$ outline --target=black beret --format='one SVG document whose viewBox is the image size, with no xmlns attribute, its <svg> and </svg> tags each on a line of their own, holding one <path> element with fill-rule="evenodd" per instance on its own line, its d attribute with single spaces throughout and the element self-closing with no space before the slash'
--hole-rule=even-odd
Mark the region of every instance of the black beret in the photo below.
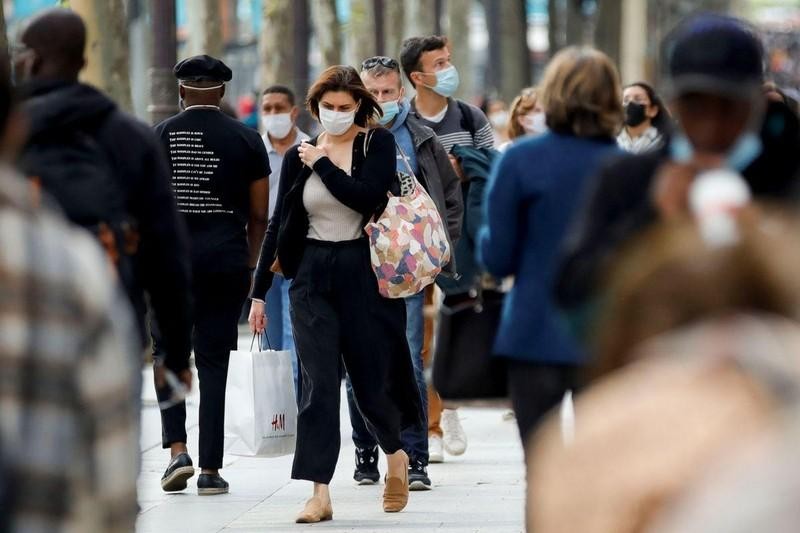
<svg viewBox="0 0 800 533">
<path fill-rule="evenodd" d="M 173 72 L 177 79 L 182 81 L 197 82 L 229 82 L 232 78 L 232 71 L 222 61 L 207 55 L 201 55 L 188 58 L 181 61 L 174 67 Z"/>
</svg>

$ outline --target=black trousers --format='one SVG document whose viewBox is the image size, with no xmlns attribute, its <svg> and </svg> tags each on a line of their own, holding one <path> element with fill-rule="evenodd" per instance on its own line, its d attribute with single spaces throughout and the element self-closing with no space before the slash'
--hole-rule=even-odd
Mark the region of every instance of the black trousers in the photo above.
<svg viewBox="0 0 800 533">
<path fill-rule="evenodd" d="M 199 415 L 199 467 L 209 469 L 218 469 L 222 467 L 224 443 L 224 426 L 225 394 L 230 351 L 236 350 L 238 337 L 238 318 L 250 286 L 250 276 L 247 270 L 230 273 L 195 273 L 192 288 L 193 310 L 193 326 L 192 341 L 199 381 L 200 398 Z M 185 425 L 186 417 L 185 403 L 181 403 L 168 409 L 161 411 L 163 448 L 169 448 L 172 443 L 186 442 L 187 438 Z M 162 354 L 158 340 L 159 334 L 156 327 L 153 332 L 155 350 L 154 356 L 159 358 Z"/>
<path fill-rule="evenodd" d="M 508 359 L 508 378 L 509 392 L 523 446 L 527 450 L 528 440 L 544 417 L 549 411 L 560 404 L 567 390 L 575 390 L 578 384 L 578 367 L 573 365 L 564 365 L 526 362 L 512 359 Z"/>
<path fill-rule="evenodd" d="M 309 241 L 297 275 L 289 289 L 292 322 L 297 354 L 302 374 L 303 387 L 298 416 L 297 439 L 292 478 L 328 484 L 333 476 L 340 449 L 340 390 L 345 368 L 350 377 L 357 406 L 368 428 L 386 454 L 390 454 L 402 449 L 401 430 L 420 422 L 420 400 L 405 334 L 406 320 L 404 299 L 385 299 L 378 294 L 377 282 L 370 266 L 369 249 L 366 239 L 339 243 Z"/>
</svg>

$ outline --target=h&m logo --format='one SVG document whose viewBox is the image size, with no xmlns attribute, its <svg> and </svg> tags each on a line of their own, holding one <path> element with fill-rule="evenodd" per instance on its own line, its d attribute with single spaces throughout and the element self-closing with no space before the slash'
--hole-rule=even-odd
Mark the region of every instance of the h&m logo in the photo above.
<svg viewBox="0 0 800 533">
<path fill-rule="evenodd" d="M 272 425 L 272 431 L 285 431 L 285 414 L 277 414 L 273 416 Z"/>
</svg>

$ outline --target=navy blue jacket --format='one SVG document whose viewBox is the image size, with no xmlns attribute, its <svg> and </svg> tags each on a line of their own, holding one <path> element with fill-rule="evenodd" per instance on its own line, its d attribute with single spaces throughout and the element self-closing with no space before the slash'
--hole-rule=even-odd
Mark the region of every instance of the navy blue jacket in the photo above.
<svg viewBox="0 0 800 533">
<path fill-rule="evenodd" d="M 613 139 L 588 139 L 553 133 L 548 133 L 539 137 L 521 141 L 511 146 L 503 155 L 490 176 L 485 204 L 486 214 L 478 239 L 479 259 L 488 272 L 498 277 L 515 276 L 514 287 L 506 298 L 501 322 L 495 344 L 495 355 L 533 362 L 580 364 L 585 356 L 570 334 L 553 302 L 552 291 L 562 241 L 589 183 L 606 157 L 620 154 Z"/>
</svg>

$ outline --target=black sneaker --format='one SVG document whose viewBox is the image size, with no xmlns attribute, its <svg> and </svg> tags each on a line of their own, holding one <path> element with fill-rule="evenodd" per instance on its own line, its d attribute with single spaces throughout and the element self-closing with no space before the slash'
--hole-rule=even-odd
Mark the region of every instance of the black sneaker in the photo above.
<svg viewBox="0 0 800 533">
<path fill-rule="evenodd" d="M 161 488 L 166 492 L 174 492 L 186 489 L 187 485 L 187 480 L 194 475 L 194 470 L 192 461 L 188 453 L 184 453 L 179 454 L 172 459 L 161 480 Z"/>
<path fill-rule="evenodd" d="M 229 493 L 229 484 L 218 474 L 200 474 L 197 483 L 198 495 L 214 495 Z"/>
<path fill-rule="evenodd" d="M 376 446 L 373 448 L 362 448 L 356 447 L 355 454 L 355 460 L 356 468 L 353 476 L 356 482 L 360 485 L 374 485 L 380 480 L 380 476 L 378 466 L 378 447 Z"/>
<path fill-rule="evenodd" d="M 427 474 L 427 466 L 421 461 L 416 460 L 411 462 L 409 469 L 409 490 L 414 491 L 424 491 L 431 490 L 432 484 L 430 479 Z"/>
</svg>

